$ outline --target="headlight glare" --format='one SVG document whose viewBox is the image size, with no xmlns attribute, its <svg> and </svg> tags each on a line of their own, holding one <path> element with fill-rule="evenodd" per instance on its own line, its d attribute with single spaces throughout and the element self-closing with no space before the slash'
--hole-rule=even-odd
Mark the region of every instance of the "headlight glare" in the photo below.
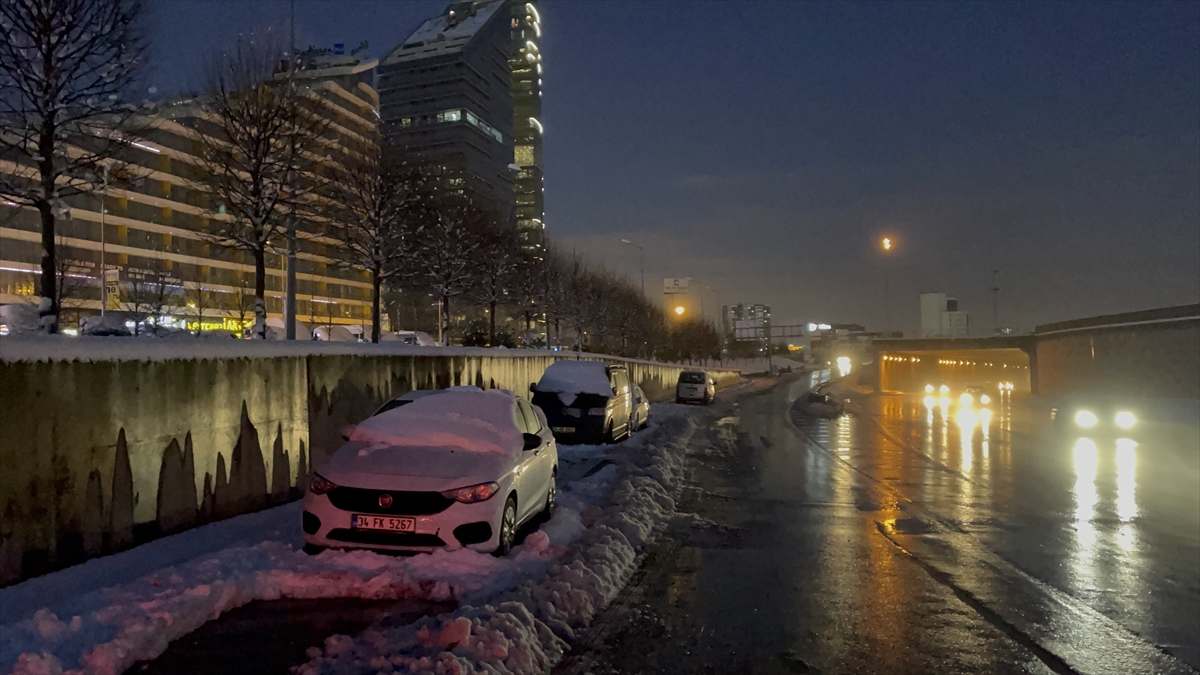
<svg viewBox="0 0 1200 675">
<path fill-rule="evenodd" d="M 1096 425 L 1098 418 L 1093 412 L 1086 410 L 1081 410 L 1076 412 L 1074 419 L 1077 425 L 1084 428 L 1091 428 Z"/>
<path fill-rule="evenodd" d="M 1137 421 L 1135 416 L 1132 412 L 1126 411 L 1119 411 L 1115 417 L 1115 422 L 1117 426 L 1123 429 L 1130 429 L 1135 425 Z"/>
</svg>

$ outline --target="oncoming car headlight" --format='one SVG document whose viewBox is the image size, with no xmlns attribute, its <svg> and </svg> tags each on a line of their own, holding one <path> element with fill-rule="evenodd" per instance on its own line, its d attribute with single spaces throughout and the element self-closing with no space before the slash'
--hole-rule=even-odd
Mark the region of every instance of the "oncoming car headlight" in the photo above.
<svg viewBox="0 0 1200 675">
<path fill-rule="evenodd" d="M 990 397 L 985 394 L 984 394 L 980 396 L 980 403 L 985 405 L 990 403 Z"/>
<path fill-rule="evenodd" d="M 1117 426 L 1123 429 L 1131 429 L 1137 422 L 1135 415 L 1131 412 L 1127 411 L 1119 411 L 1116 415 L 1114 420 Z"/>
<path fill-rule="evenodd" d="M 928 383 L 925 387 L 925 392 L 928 393 L 933 393 L 934 389 L 933 385 Z"/>
<path fill-rule="evenodd" d="M 1096 425 L 1098 419 L 1095 414 L 1088 410 L 1080 410 L 1075 413 L 1074 420 L 1077 425 L 1084 428 L 1091 428 Z"/>
<path fill-rule="evenodd" d="M 940 393 L 945 394 L 949 392 L 949 387 L 944 384 L 940 386 Z"/>
<path fill-rule="evenodd" d="M 974 399 L 972 395 L 968 393 L 964 393 L 959 397 L 959 402 L 960 406 L 969 407 L 973 405 Z"/>
</svg>

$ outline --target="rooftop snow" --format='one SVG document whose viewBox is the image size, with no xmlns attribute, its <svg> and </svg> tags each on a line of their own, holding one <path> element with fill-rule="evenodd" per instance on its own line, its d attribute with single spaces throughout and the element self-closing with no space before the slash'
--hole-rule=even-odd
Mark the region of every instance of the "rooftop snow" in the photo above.
<svg viewBox="0 0 1200 675">
<path fill-rule="evenodd" d="M 588 361 L 560 361 L 552 364 L 546 369 L 536 387 L 540 392 L 558 393 L 564 405 L 571 405 L 578 394 L 593 394 L 608 397 L 613 396 L 613 390 L 603 363 Z"/>
<path fill-rule="evenodd" d="M 475 13 L 450 26 L 448 15 L 442 15 L 428 19 L 410 36 L 394 48 L 383 60 L 384 65 L 416 60 L 460 51 L 487 22 L 504 3 L 497 0 L 486 4 L 481 3 L 475 4 Z"/>
</svg>

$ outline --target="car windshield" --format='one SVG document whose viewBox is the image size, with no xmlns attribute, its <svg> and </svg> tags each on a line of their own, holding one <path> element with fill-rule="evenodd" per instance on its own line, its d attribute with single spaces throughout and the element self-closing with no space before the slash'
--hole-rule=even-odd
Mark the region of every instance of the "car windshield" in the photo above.
<svg viewBox="0 0 1200 675">
<path fill-rule="evenodd" d="M 683 384 L 706 384 L 706 377 L 704 373 L 698 372 L 685 372 L 680 375 L 679 382 Z"/>
</svg>

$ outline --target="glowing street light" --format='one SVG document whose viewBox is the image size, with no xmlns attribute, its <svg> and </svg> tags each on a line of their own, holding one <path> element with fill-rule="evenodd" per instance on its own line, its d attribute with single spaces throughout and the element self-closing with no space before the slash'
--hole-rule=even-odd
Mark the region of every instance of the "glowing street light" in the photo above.
<svg viewBox="0 0 1200 675">
<path fill-rule="evenodd" d="M 890 251 L 893 246 L 893 243 L 890 237 L 884 237 L 882 240 L 882 247 L 884 251 Z"/>
<path fill-rule="evenodd" d="M 685 313 L 685 308 L 682 306 L 676 306 L 674 309 L 675 314 L 681 316 Z"/>
</svg>

